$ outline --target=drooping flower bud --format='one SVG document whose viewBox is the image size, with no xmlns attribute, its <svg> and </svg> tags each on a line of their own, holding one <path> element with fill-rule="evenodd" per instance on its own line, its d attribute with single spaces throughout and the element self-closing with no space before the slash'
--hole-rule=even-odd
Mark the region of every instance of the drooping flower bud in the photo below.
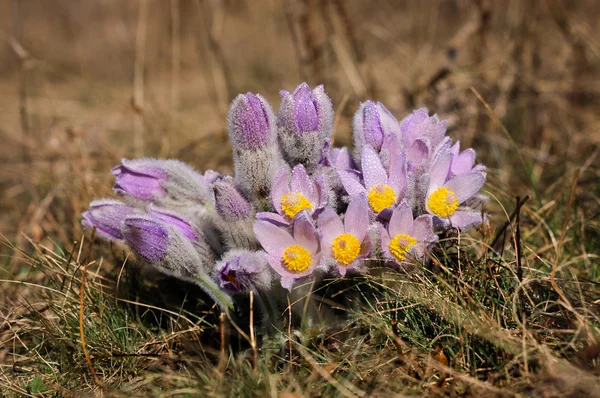
<svg viewBox="0 0 600 398">
<path fill-rule="evenodd" d="M 90 229 L 96 228 L 96 235 L 104 239 L 111 241 L 119 241 L 123 239 L 121 231 L 121 225 L 126 217 L 139 213 L 139 210 L 114 199 L 99 199 L 91 202 L 89 209 L 82 214 L 82 223 L 85 228 Z"/>
<path fill-rule="evenodd" d="M 359 166 L 364 146 L 368 146 L 375 150 L 375 152 L 379 153 L 386 137 L 391 134 L 399 134 L 400 128 L 398 122 L 388 109 L 381 102 L 366 101 L 361 104 L 353 119 L 353 125 L 354 155 L 355 160 Z"/>
<path fill-rule="evenodd" d="M 277 133 L 275 117 L 269 103 L 261 96 L 248 93 L 238 95 L 230 106 L 228 118 L 228 129 L 233 148 L 233 157 L 235 173 L 235 180 L 238 185 L 253 201 L 267 196 L 272 180 L 281 167 L 285 167 L 277 141 Z"/>
<path fill-rule="evenodd" d="M 324 140 L 331 136 L 333 125 L 333 107 L 331 101 L 325 92 L 322 84 L 311 91 L 307 83 L 301 83 L 292 94 L 284 90 L 281 91 L 282 100 L 277 122 L 280 140 L 285 159 L 293 166 L 302 163 L 311 173 L 317 165 L 320 159 Z"/>
<path fill-rule="evenodd" d="M 234 292 L 239 292 L 251 290 L 266 290 L 271 286 L 272 274 L 265 253 L 245 250 L 231 250 L 215 265 L 216 276 L 221 288 Z"/>
<path fill-rule="evenodd" d="M 122 227 L 122 231 L 125 242 L 141 257 L 161 272 L 179 279 L 197 284 L 221 306 L 232 307 L 231 298 L 219 288 L 206 271 L 214 267 L 214 257 L 198 251 L 198 245 L 202 246 L 200 235 L 193 243 L 180 229 L 181 223 L 167 222 L 154 216 L 145 216 L 132 216 L 125 219 Z"/>
<path fill-rule="evenodd" d="M 213 185 L 216 201 L 216 208 L 220 218 L 216 223 L 226 248 L 230 249 L 234 248 L 257 249 L 260 247 L 255 237 L 252 229 L 253 225 L 255 212 L 251 204 L 235 185 L 233 178 L 229 177 L 224 178 L 216 181 Z"/>
<path fill-rule="evenodd" d="M 162 207 L 166 207 L 175 209 L 188 207 L 195 204 L 212 206 L 214 201 L 212 193 L 208 185 L 204 182 L 204 178 L 190 166 L 177 160 L 162 160 L 147 158 L 131 160 L 123 159 L 121 164 L 112 169 L 112 174 L 117 177 L 113 188 L 116 193 L 127 199 L 135 201 L 149 202 Z"/>
</svg>

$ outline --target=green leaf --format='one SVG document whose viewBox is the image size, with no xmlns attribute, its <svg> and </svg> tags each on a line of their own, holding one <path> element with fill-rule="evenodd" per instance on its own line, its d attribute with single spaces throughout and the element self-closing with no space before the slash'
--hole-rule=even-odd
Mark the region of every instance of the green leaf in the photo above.
<svg viewBox="0 0 600 398">
<path fill-rule="evenodd" d="M 33 394 L 39 394 L 44 392 L 48 389 L 46 385 L 43 382 L 41 378 L 37 377 L 36 377 L 29 382 L 28 388 L 30 393 Z"/>
</svg>

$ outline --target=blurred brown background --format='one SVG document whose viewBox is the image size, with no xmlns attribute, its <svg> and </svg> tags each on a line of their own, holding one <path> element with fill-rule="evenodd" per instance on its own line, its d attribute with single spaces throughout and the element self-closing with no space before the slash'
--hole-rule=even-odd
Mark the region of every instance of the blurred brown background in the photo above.
<svg viewBox="0 0 600 398">
<path fill-rule="evenodd" d="M 225 130 L 228 103 L 240 92 L 261 92 L 278 110 L 280 89 L 292 90 L 299 82 L 324 83 L 336 109 L 336 145 L 350 144 L 350 120 L 359 102 L 369 98 L 382 101 L 399 119 L 422 105 L 450 120 L 450 136 L 478 150 L 480 160 L 490 168 L 488 189 L 510 203 L 513 195 L 531 194 L 533 184 L 540 205 L 545 196 L 565 191 L 563 176 L 576 167 L 588 168 L 597 162 L 600 122 L 598 111 L 600 38 L 599 33 L 600 3 L 594 0 L 493 1 L 479 0 L 396 1 L 288 0 L 116 0 L 86 1 L 4 0 L 0 2 L 0 160 L 0 231 L 20 246 L 25 242 L 20 230 L 37 241 L 47 237 L 70 243 L 80 235 L 79 216 L 91 199 L 111 195 L 110 168 L 124 156 L 177 157 L 201 169 L 208 168 L 230 171 L 230 149 Z M 590 190 L 597 190 L 597 174 L 584 174 Z M 498 126 L 501 120 L 511 138 Z"/>
</svg>

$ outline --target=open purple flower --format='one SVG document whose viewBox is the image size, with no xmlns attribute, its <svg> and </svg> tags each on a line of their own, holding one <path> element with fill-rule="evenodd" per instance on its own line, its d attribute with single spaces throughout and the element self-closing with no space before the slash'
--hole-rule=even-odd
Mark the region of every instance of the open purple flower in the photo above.
<svg viewBox="0 0 600 398">
<path fill-rule="evenodd" d="M 277 226 L 266 220 L 256 220 L 254 227 L 255 234 L 267 254 L 267 259 L 273 270 L 281 276 L 281 285 L 290 290 L 296 280 L 311 275 L 319 264 L 321 259 L 321 255 L 318 234 L 315 228 L 309 220 L 308 215 L 304 212 L 294 220 L 292 236 L 286 229 Z"/>
<path fill-rule="evenodd" d="M 223 258 L 215 266 L 216 277 L 221 287 L 226 290 L 234 292 L 240 292 L 255 289 L 262 290 L 267 289 L 271 286 L 272 274 L 265 253 L 245 250 L 231 250 L 225 254 Z"/>
<path fill-rule="evenodd" d="M 141 212 L 133 207 L 114 199 L 99 199 L 91 202 L 89 209 L 82 214 L 82 223 L 85 228 L 90 229 L 96 228 L 96 232 L 97 236 L 110 241 L 118 241 L 123 239 L 121 231 L 121 226 L 126 217 Z"/>
<path fill-rule="evenodd" d="M 367 197 L 371 208 L 377 215 L 384 210 L 393 206 L 404 196 L 407 184 L 407 178 L 406 161 L 402 152 L 397 155 L 391 162 L 388 173 L 384 167 L 379 157 L 371 147 L 365 147 L 362 155 L 362 159 L 361 163 L 364 185 L 360 183 L 357 177 L 352 173 L 345 171 L 338 171 L 341 180 L 350 197 L 354 197 L 364 193 Z"/>
<path fill-rule="evenodd" d="M 382 147 L 385 137 L 391 134 L 400 135 L 400 127 L 397 120 L 387 108 L 380 102 L 367 101 L 360 104 L 359 110 L 355 114 L 353 120 L 353 138 L 357 163 L 361 161 L 362 153 L 365 147 L 371 147 L 375 152 L 379 153 Z"/>
<path fill-rule="evenodd" d="M 449 179 L 452 155 L 448 149 L 438 155 L 432 164 L 429 175 L 429 183 L 427 191 L 425 204 L 427 212 L 436 216 L 445 224 L 450 223 L 453 227 L 465 229 L 482 223 L 482 216 L 480 211 L 466 210 L 458 207 L 476 195 L 482 187 L 485 182 L 485 174 L 480 171 L 473 171 L 463 174 L 457 175 Z"/>
<path fill-rule="evenodd" d="M 362 260 L 369 255 L 371 245 L 368 234 L 369 216 L 369 207 L 366 196 L 362 195 L 352 199 L 347 209 L 343 222 L 338 214 L 332 208 L 325 208 L 318 218 L 318 225 L 322 235 L 321 243 L 323 258 L 326 264 L 334 265 L 341 276 L 345 276 L 348 270 L 361 270 Z"/>
<path fill-rule="evenodd" d="M 303 165 L 299 164 L 293 168 L 290 177 L 289 172 L 282 170 L 274 180 L 271 190 L 271 201 L 277 213 L 257 213 L 259 219 L 267 219 L 282 225 L 288 224 L 296 215 L 305 210 L 311 215 L 319 211 L 325 206 L 326 202 L 323 183 L 323 177 L 320 175 L 311 180 Z"/>
<path fill-rule="evenodd" d="M 387 229 L 381 224 L 379 226 L 381 241 L 381 246 L 384 256 L 394 261 L 399 264 L 409 263 L 415 259 L 423 259 L 427 246 L 436 241 L 438 236 L 433 233 L 432 218 L 430 215 L 422 215 L 413 220 L 412 210 L 405 200 L 400 205 L 395 208 L 390 219 Z"/>
</svg>

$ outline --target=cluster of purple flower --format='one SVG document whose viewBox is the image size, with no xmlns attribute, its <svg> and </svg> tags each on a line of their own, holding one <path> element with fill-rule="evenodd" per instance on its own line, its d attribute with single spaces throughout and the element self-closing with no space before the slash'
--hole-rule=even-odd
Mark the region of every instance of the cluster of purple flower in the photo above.
<svg viewBox="0 0 600 398">
<path fill-rule="evenodd" d="M 467 229 L 482 223 L 482 211 L 476 208 L 478 193 L 486 179 L 485 167 L 475 164 L 475 151 L 469 148 L 461 152 L 459 141 L 454 144 L 446 134 L 446 123 L 423 108 L 415 111 L 400 122 L 379 102 L 363 102 L 353 119 L 354 150 L 351 155 L 347 148 L 332 148 L 333 106 L 322 85 L 312 90 L 304 82 L 292 93 L 281 91 L 282 102 L 277 117 L 263 96 L 248 93 L 237 97 L 229 108 L 228 129 L 233 146 L 234 176 L 222 176 L 212 170 L 201 174 L 180 161 L 149 159 L 125 160 L 111 171 L 116 177 L 114 190 L 124 200 L 105 199 L 94 201 L 83 215 L 83 224 L 105 239 L 126 243 L 141 257 L 164 273 L 200 284 L 220 305 L 231 306 L 230 293 L 251 290 L 268 290 L 277 275 L 283 288 L 291 288 L 298 279 L 327 274 L 368 273 L 367 258 L 378 259 L 391 266 L 402 266 L 422 260 L 440 233 L 450 228 Z"/>
</svg>

